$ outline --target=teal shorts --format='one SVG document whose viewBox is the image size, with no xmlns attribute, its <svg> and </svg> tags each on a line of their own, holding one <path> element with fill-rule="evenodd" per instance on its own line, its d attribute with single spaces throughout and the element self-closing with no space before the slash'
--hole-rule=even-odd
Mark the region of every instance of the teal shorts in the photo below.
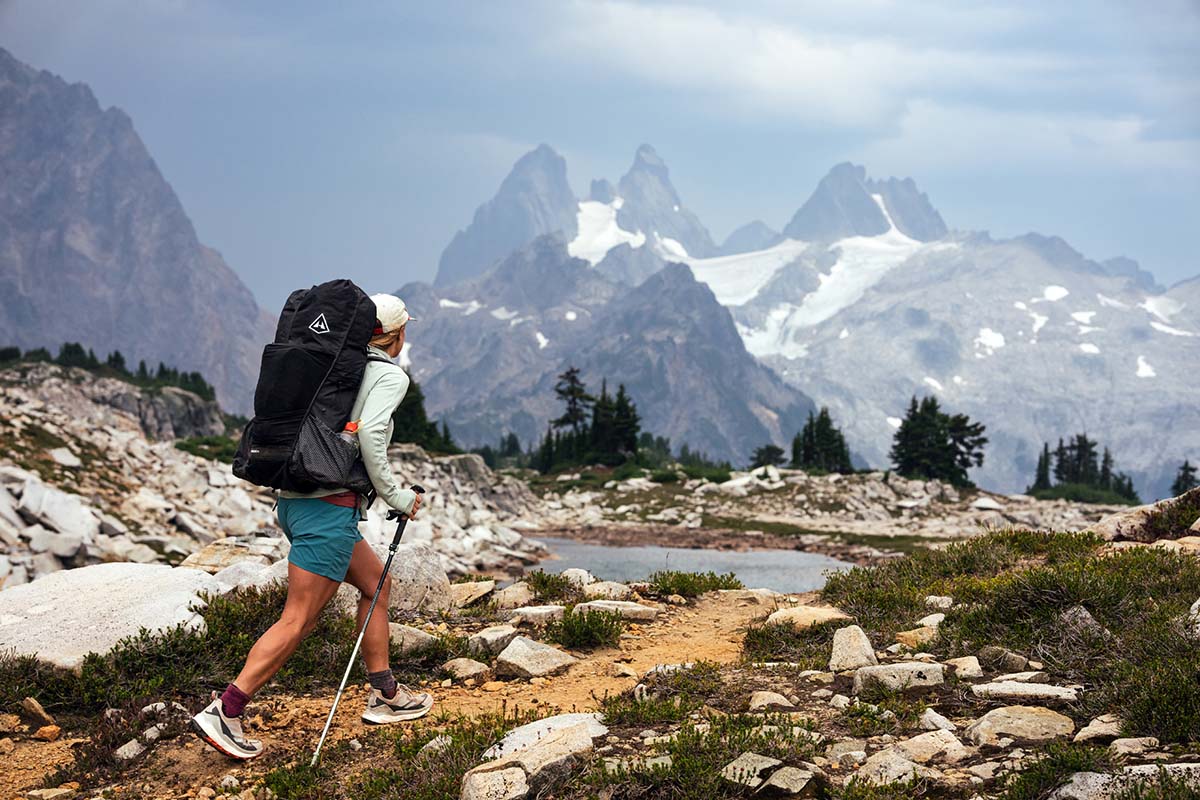
<svg viewBox="0 0 1200 800">
<path fill-rule="evenodd" d="M 317 498 L 278 498 L 277 517 L 284 533 L 291 545 L 288 561 L 297 567 L 338 582 L 343 581 L 350 564 L 354 547 L 362 538 L 358 528 L 359 515 L 357 509 L 338 506 Z"/>
</svg>

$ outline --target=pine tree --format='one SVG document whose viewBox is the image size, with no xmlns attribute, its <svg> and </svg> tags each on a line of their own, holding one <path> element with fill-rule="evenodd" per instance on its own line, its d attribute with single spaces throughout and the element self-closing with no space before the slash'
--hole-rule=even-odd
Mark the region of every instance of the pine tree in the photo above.
<svg viewBox="0 0 1200 800">
<path fill-rule="evenodd" d="M 1112 488 L 1114 479 L 1113 470 L 1113 458 L 1111 452 L 1108 447 L 1104 447 L 1098 479 L 1098 483 L 1099 487 L 1107 490 Z"/>
<path fill-rule="evenodd" d="M 149 381 L 149 374 L 145 360 L 141 360 L 139 363 L 136 377 L 141 382 Z"/>
<path fill-rule="evenodd" d="M 1071 466 L 1063 439 L 1060 436 L 1055 453 L 1054 460 L 1054 478 L 1056 483 L 1060 484 L 1069 482 L 1068 477 Z"/>
<path fill-rule="evenodd" d="M 1050 478 L 1050 467 L 1051 455 L 1048 443 L 1044 443 L 1043 451 L 1039 454 L 1034 483 L 1026 490 L 1031 493 L 1038 491 L 1049 490 L 1052 486 Z"/>
<path fill-rule="evenodd" d="M 638 437 L 640 432 L 640 419 L 635 405 L 626 392 L 624 384 L 620 384 L 614 401 L 613 424 L 613 436 L 617 451 L 629 458 L 636 457 Z"/>
<path fill-rule="evenodd" d="M 122 375 L 128 374 L 125 358 L 120 351 L 114 351 L 108 355 L 105 365 Z"/>
<path fill-rule="evenodd" d="M 1171 488 L 1172 496 L 1177 497 L 1200 485 L 1197 479 L 1197 467 L 1185 459 L 1178 471 Z"/>
<path fill-rule="evenodd" d="M 777 465 L 783 463 L 785 459 L 784 451 L 776 445 L 772 444 L 766 444 L 756 449 L 752 458 L 751 469 L 756 469 L 763 466 L 772 465 Z"/>
<path fill-rule="evenodd" d="M 587 394 L 585 386 L 579 377 L 579 368 L 572 366 L 558 376 L 558 381 L 555 387 L 555 392 L 565 405 L 565 410 L 562 416 L 552 421 L 552 425 L 556 428 L 570 427 L 577 435 L 587 419 L 587 411 L 595 399 Z"/>
<path fill-rule="evenodd" d="M 906 476 L 945 480 L 956 486 L 971 486 L 967 471 L 971 467 L 981 466 L 984 458 L 983 449 L 988 440 L 984 435 L 985 425 L 971 421 L 965 414 L 949 415 L 942 412 L 936 398 L 927 396 L 918 403 L 914 395 L 907 413 L 895 435 L 890 455 L 897 471 Z"/>
<path fill-rule="evenodd" d="M 606 379 L 603 379 L 600 396 L 595 399 L 592 409 L 592 422 L 590 432 L 591 446 L 601 459 L 606 462 L 614 460 L 618 457 L 618 449 L 615 430 L 615 403 L 612 397 L 608 394 Z"/>
<path fill-rule="evenodd" d="M 845 473 L 852 472 L 848 449 L 843 435 L 834 424 L 828 408 L 822 407 L 817 415 L 810 411 L 808 419 L 802 431 L 793 439 L 792 450 L 792 465 L 800 468 Z"/>
</svg>

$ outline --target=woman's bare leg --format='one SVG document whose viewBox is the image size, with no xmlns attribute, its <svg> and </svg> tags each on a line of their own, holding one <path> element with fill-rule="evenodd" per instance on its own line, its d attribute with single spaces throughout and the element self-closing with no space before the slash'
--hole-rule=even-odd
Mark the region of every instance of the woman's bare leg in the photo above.
<svg viewBox="0 0 1200 800">
<path fill-rule="evenodd" d="M 362 595 L 358 605 L 356 630 L 360 631 L 384 568 L 376 554 L 366 542 L 361 540 L 355 545 L 345 581 L 359 590 Z M 362 654 L 368 672 L 379 672 L 389 669 L 389 647 L 388 606 L 391 584 L 390 575 L 384 584 L 362 643 Z"/>
<path fill-rule="evenodd" d="M 338 588 L 340 583 L 288 563 L 288 593 L 284 608 L 278 621 L 259 638 L 248 654 L 245 665 L 234 682 L 235 686 L 247 695 L 253 695 L 275 675 L 315 625 L 319 614 Z"/>
</svg>

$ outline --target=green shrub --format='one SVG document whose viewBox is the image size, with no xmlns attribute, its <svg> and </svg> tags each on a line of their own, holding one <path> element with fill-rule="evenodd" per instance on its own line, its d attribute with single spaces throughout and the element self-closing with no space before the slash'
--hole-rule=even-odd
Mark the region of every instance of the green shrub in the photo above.
<svg viewBox="0 0 1200 800">
<path fill-rule="evenodd" d="M 616 647 L 625 626 L 620 613 L 591 610 L 580 612 L 569 608 L 561 619 L 550 623 L 546 629 L 546 637 L 570 649 L 594 649 L 598 647 Z"/>
<path fill-rule="evenodd" d="M 651 593 L 660 596 L 678 595 L 684 597 L 693 598 L 710 591 L 725 589 L 742 589 L 745 585 L 733 573 L 717 574 L 711 571 L 704 573 L 664 570 L 652 573 L 647 579 Z"/>
<path fill-rule="evenodd" d="M 619 481 L 625 481 L 636 477 L 640 477 L 645 474 L 645 470 L 635 463 L 631 461 L 627 461 L 614 469 L 611 475 L 611 479 Z"/>
<path fill-rule="evenodd" d="M 791 622 L 773 623 L 755 623 L 747 627 L 743 642 L 743 656 L 751 662 L 785 662 L 798 664 L 805 669 L 827 669 L 833 636 L 837 629 L 845 626 L 844 622 L 832 621 L 801 628 Z"/>
<path fill-rule="evenodd" d="M 238 447 L 238 440 L 227 436 L 216 435 L 208 436 L 191 437 L 180 439 L 175 442 L 176 448 L 205 459 L 216 460 L 226 463 L 232 463 Z"/>
<path fill-rule="evenodd" d="M 716 483 L 722 483 L 731 479 L 731 471 L 725 467 L 715 466 L 684 466 L 682 471 L 691 479 L 704 479 Z"/>
<path fill-rule="evenodd" d="M 884 689 L 877 684 L 866 686 L 859 697 L 860 701 L 842 711 L 842 721 L 853 735 L 866 737 L 899 732 L 914 726 L 925 709 L 924 703 L 901 692 Z"/>
<path fill-rule="evenodd" d="M 1112 795 L 1111 800 L 1200 800 L 1200 790 L 1194 782 L 1182 776 L 1174 776 L 1162 768 L 1153 779 L 1136 782 L 1119 789 Z"/>
<path fill-rule="evenodd" d="M 635 698 L 630 692 L 604 697 L 600 704 L 607 725 L 654 725 L 681 721 L 687 718 L 689 714 L 701 707 L 699 702 L 683 696 Z"/>
<path fill-rule="evenodd" d="M 570 602 L 578 599 L 581 595 L 580 589 L 560 573 L 548 573 L 541 569 L 537 569 L 525 574 L 523 579 L 529 586 L 537 601 L 559 601 Z"/>
<path fill-rule="evenodd" d="M 1105 749 L 1074 744 L 1052 743 L 1045 747 L 1038 759 L 1010 776 L 1005 785 L 1000 800 L 1040 800 L 1045 797 L 1054 789 L 1062 785 L 1072 773 L 1083 771 L 1101 771 L 1109 763 Z"/>
<path fill-rule="evenodd" d="M 1111 490 L 1083 484 L 1068 483 L 1059 484 L 1047 489 L 1039 489 L 1029 492 L 1034 498 L 1045 500 L 1053 500 L 1062 499 L 1070 501 L 1091 504 L 1114 505 L 1137 505 L 1137 501 Z"/>
<path fill-rule="evenodd" d="M 656 483 L 663 484 L 669 484 L 678 482 L 679 478 L 677 472 L 673 468 L 653 471 L 650 476 L 650 480 Z"/>
<path fill-rule="evenodd" d="M 1188 535 L 1190 526 L 1200 519 L 1200 487 L 1197 487 L 1172 500 L 1166 501 L 1149 515 L 1144 525 L 1144 533 L 1142 538 L 1147 542 L 1165 538 L 1173 539 Z"/>
</svg>

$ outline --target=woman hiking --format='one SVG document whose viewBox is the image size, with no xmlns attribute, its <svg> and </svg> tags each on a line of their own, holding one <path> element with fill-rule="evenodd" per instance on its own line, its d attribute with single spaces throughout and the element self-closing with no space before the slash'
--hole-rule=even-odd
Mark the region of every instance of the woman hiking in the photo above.
<svg viewBox="0 0 1200 800">
<path fill-rule="evenodd" d="M 344 580 L 361 592 L 356 616 L 361 627 L 384 567 L 358 531 L 358 522 L 365 517 L 365 501 L 352 491 L 334 489 L 302 494 L 280 491 L 277 513 L 280 526 L 291 544 L 288 560 L 288 594 L 280 617 L 253 645 L 237 678 L 191 721 L 195 730 L 208 743 L 229 757 L 245 760 L 261 755 L 263 743 L 245 736 L 242 725 L 244 709 L 254 693 L 272 678 L 316 625 L 318 615 Z M 403 301 L 391 294 L 372 295 L 376 308 L 376 324 L 367 351 L 378 358 L 369 360 L 349 419 L 359 421 L 357 433 L 363 461 L 374 489 L 385 503 L 412 518 L 418 514 L 422 496 L 396 483 L 386 454 L 393 430 L 392 417 L 409 387 L 409 377 L 392 361 L 402 352 L 409 315 Z M 434 703 L 430 694 L 414 692 L 397 683 L 389 667 L 389 633 L 387 613 L 373 615 L 363 638 L 362 654 L 371 688 L 362 717 L 365 722 L 379 724 L 415 719 L 428 713 Z M 378 604 L 387 610 L 391 583 L 390 576 L 383 584 Z"/>
</svg>

